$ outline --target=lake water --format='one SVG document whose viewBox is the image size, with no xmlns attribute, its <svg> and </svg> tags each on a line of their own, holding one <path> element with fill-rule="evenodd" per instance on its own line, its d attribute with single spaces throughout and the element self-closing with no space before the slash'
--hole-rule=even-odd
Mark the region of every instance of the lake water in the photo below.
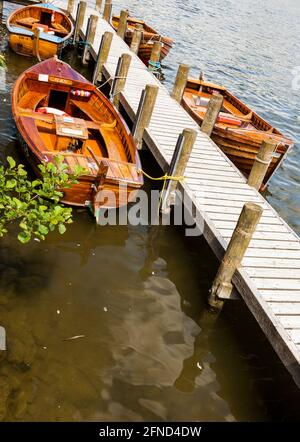
<svg viewBox="0 0 300 442">
<path fill-rule="evenodd" d="M 75 211 L 75 221 L 65 235 L 51 234 L 44 243 L 33 242 L 25 246 L 19 244 L 13 231 L 0 242 L 0 324 L 6 328 L 8 350 L 5 356 L 0 354 L 0 419 L 12 421 L 67 420 L 140 420 L 275 421 L 299 419 L 299 392 L 243 303 L 228 302 L 219 317 L 206 313 L 205 300 L 217 267 L 216 260 L 202 238 L 188 239 L 179 227 L 96 227 L 88 211 Z M 162 33 L 173 37 L 176 44 L 164 64 L 166 86 L 170 89 L 180 62 L 188 63 L 196 76 L 201 68 L 209 80 L 222 83 L 252 106 L 257 111 L 296 140 L 296 146 L 270 183 L 266 197 L 293 227 L 300 232 L 299 116 L 300 91 L 292 90 L 293 70 L 300 65 L 299 53 L 300 45 L 299 33 L 300 5 L 297 0 L 239 1 L 230 0 L 148 1 L 115 1 L 114 6 L 116 13 L 125 6 L 135 15 L 148 21 Z M 0 52 L 4 50 L 8 64 L 6 84 L 0 86 L 0 156 L 2 160 L 9 154 L 18 157 L 15 126 L 12 119 L 10 105 L 10 90 L 17 76 L 34 62 L 8 52 L 5 24 L 0 25 Z M 155 174 L 160 174 L 148 153 L 142 153 L 143 166 Z M 5 4 L 2 23 L 13 6 Z M 80 66 L 75 55 L 70 59 L 75 66 Z M 75 335 L 84 335 L 77 340 L 64 340 Z"/>
</svg>

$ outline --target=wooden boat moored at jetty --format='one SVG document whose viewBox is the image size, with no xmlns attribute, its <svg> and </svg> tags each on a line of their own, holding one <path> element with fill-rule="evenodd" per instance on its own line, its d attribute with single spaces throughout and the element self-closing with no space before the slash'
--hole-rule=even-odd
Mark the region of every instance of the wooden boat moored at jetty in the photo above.
<svg viewBox="0 0 300 442">
<path fill-rule="evenodd" d="M 38 172 L 37 166 L 43 161 L 54 161 L 54 157 L 58 154 L 62 155 L 70 173 L 74 173 L 77 164 L 85 169 L 84 174 L 78 178 L 79 183 L 62 190 L 64 194 L 62 201 L 67 204 L 79 206 L 91 206 L 97 219 L 100 208 L 113 208 L 125 205 L 134 197 L 135 191 L 143 185 L 143 177 L 138 171 L 140 167 L 139 156 L 131 135 L 121 116 L 106 97 L 92 84 L 68 65 L 55 57 L 42 62 L 28 69 L 17 80 L 12 91 L 12 109 L 14 118 L 21 137 L 21 144 L 27 157 L 34 169 Z M 106 191 L 115 198 L 102 198 Z"/>
<path fill-rule="evenodd" d="M 219 115 L 211 136 L 213 140 L 247 178 L 250 172 L 259 149 L 264 140 L 271 139 L 278 143 L 264 180 L 262 189 L 266 187 L 267 182 L 280 164 L 289 150 L 293 146 L 293 141 L 284 136 L 280 131 L 274 128 L 266 121 L 231 93 L 224 87 L 203 80 L 189 79 L 188 80 L 183 96 L 182 105 L 201 127 L 210 98 L 214 94 L 220 94 L 224 96 L 223 106 Z"/>
<path fill-rule="evenodd" d="M 12 50 L 19 54 L 27 56 L 35 56 L 34 41 L 33 37 L 35 29 L 39 29 L 40 33 L 37 51 L 37 55 L 42 59 L 50 58 L 57 54 L 60 54 L 61 50 L 66 46 L 73 33 L 74 29 L 72 20 L 61 10 L 51 4 L 41 4 L 28 6 L 18 9 L 10 14 L 7 20 L 7 27 L 9 34 L 9 43 Z"/>
<path fill-rule="evenodd" d="M 128 17 L 127 22 L 127 29 L 125 35 L 125 41 L 130 47 L 132 39 L 134 30 L 136 24 L 141 24 L 143 27 L 143 31 L 141 43 L 139 48 L 138 55 L 142 60 L 142 61 L 146 63 L 150 60 L 152 48 L 155 41 L 161 41 L 162 47 L 160 57 L 161 62 L 168 54 L 172 47 L 173 43 L 172 39 L 161 35 L 154 29 L 147 24 L 143 21 L 130 17 Z M 112 24 L 113 28 L 117 31 L 118 29 L 120 16 L 112 16 Z"/>
</svg>

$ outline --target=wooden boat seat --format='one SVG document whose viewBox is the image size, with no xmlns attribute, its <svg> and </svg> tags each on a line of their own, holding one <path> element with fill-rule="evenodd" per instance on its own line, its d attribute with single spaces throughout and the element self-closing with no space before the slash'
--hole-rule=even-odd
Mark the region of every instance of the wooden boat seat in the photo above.
<svg viewBox="0 0 300 442">
<path fill-rule="evenodd" d="M 23 26 L 31 28 L 33 25 L 34 24 L 39 22 L 39 19 L 38 19 L 31 17 L 24 17 L 26 18 L 21 18 L 16 20 L 16 23 Z"/>
<path fill-rule="evenodd" d="M 43 98 L 44 99 L 47 95 L 47 93 L 39 92 L 28 91 L 20 100 L 18 104 L 19 108 L 26 109 L 35 110 L 37 106 Z"/>
<path fill-rule="evenodd" d="M 107 174 L 107 178 L 119 181 L 126 181 L 128 184 L 137 185 L 138 178 L 138 174 L 137 169 L 135 164 L 130 163 L 117 161 L 106 158 L 100 157 L 98 154 L 96 157 L 98 162 L 104 161 L 109 167 Z M 60 153 L 64 158 L 64 163 L 68 165 L 69 171 L 70 173 L 74 173 L 75 167 L 79 165 L 88 171 L 88 175 L 97 176 L 98 168 L 90 154 L 85 154 L 65 152 L 61 151 Z M 42 152 L 49 158 L 54 158 L 52 157 L 56 154 L 52 151 L 46 150 Z"/>
<path fill-rule="evenodd" d="M 56 23 L 55 22 L 50 25 L 53 26 L 49 29 L 56 31 L 57 31 L 61 34 L 63 35 L 67 35 L 69 33 L 66 28 L 61 25 L 62 24 Z"/>
<path fill-rule="evenodd" d="M 114 128 L 106 127 L 105 125 L 101 125 L 99 129 L 102 136 L 105 142 L 105 144 L 108 154 L 109 158 L 114 160 L 127 162 L 128 160 L 126 154 L 122 148 L 120 148 L 120 139 Z"/>
</svg>

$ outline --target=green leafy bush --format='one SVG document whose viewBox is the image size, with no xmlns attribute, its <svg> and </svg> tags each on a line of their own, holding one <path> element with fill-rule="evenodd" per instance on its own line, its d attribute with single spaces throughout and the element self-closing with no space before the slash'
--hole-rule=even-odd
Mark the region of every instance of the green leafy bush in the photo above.
<svg viewBox="0 0 300 442">
<path fill-rule="evenodd" d="M 8 167 L 0 166 L 0 236 L 2 237 L 7 231 L 9 224 L 15 221 L 19 221 L 20 230 L 18 234 L 18 239 L 24 244 L 34 237 L 44 241 L 47 234 L 57 228 L 62 235 L 66 230 L 66 224 L 72 223 L 72 208 L 62 206 L 59 202 L 63 195 L 62 189 L 69 187 L 73 184 L 77 183 L 77 177 L 84 172 L 84 168 L 78 167 L 72 175 L 67 173 L 68 166 L 64 164 L 62 156 L 56 156 L 53 163 L 43 163 L 39 164 L 40 176 L 41 177 L 32 181 L 28 179 L 27 172 L 22 164 L 16 164 L 15 160 L 11 157 L 7 157 Z"/>
</svg>

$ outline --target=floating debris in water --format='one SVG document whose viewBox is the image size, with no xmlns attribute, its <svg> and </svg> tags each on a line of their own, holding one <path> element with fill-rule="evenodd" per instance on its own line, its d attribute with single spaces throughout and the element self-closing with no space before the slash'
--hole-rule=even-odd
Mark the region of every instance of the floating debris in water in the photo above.
<svg viewBox="0 0 300 442">
<path fill-rule="evenodd" d="M 196 367 L 200 369 L 198 370 L 202 370 L 203 368 L 199 362 L 198 361 L 196 365 L 198 366 Z"/>
<path fill-rule="evenodd" d="M 107 307 L 103 307 L 103 311 L 106 312 L 108 311 Z"/>
<path fill-rule="evenodd" d="M 57 310 L 57 314 L 60 314 L 60 310 Z"/>
<path fill-rule="evenodd" d="M 75 340 L 80 338 L 84 338 L 86 336 L 84 335 L 77 335 L 63 339 L 63 341 Z"/>
</svg>

